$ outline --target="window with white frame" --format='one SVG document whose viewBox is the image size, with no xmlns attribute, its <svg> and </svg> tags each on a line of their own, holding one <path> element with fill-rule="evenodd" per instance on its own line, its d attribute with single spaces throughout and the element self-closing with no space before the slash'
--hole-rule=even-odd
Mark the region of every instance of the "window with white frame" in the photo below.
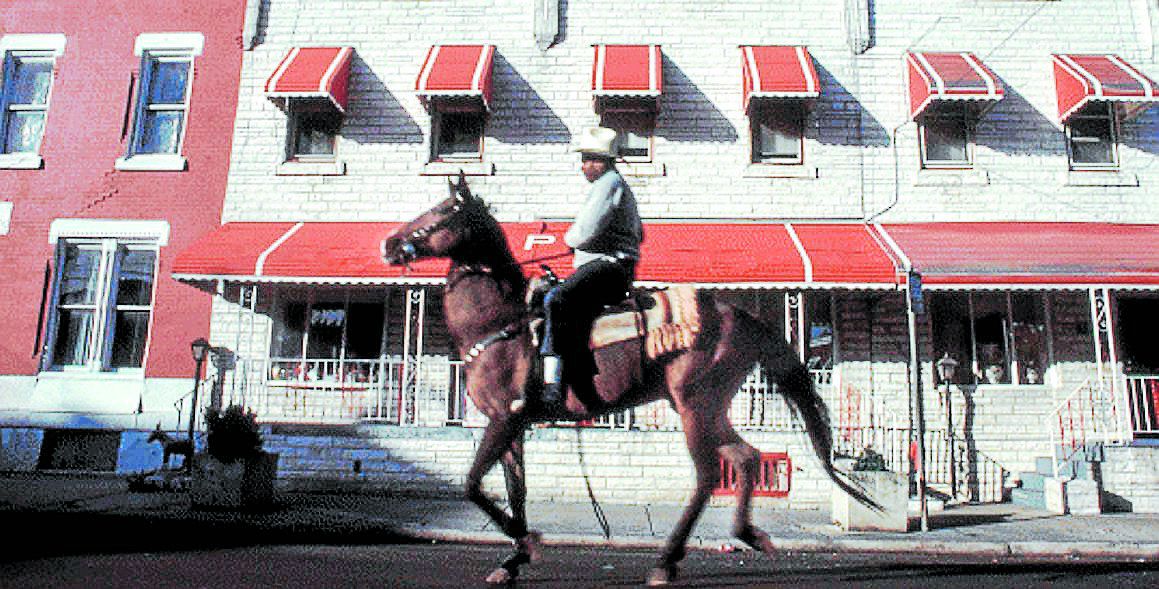
<svg viewBox="0 0 1159 589">
<path fill-rule="evenodd" d="M 656 113 L 652 111 L 640 110 L 607 110 L 602 113 L 601 120 L 601 126 L 616 130 L 618 134 L 619 161 L 634 163 L 647 163 L 653 161 L 653 137 L 656 119 Z"/>
<path fill-rule="evenodd" d="M 964 367 L 956 372 L 955 380 L 960 384 L 1007 384 L 1030 385 L 1042 384 L 1048 359 L 1046 332 L 1046 304 L 1042 294 L 1030 292 L 1016 293 L 1009 292 L 949 293 L 938 292 L 930 295 L 931 323 L 935 359 L 947 353 Z"/>
<path fill-rule="evenodd" d="M 289 113 L 288 156 L 286 161 L 309 162 L 332 162 L 336 160 L 337 137 L 342 123 L 342 114 L 332 109 L 317 109 L 294 106 Z"/>
<path fill-rule="evenodd" d="M 796 101 L 769 101 L 764 104 L 754 104 L 750 115 L 751 131 L 751 162 L 761 164 L 802 164 L 804 160 L 804 143 L 803 138 L 805 111 L 804 106 Z"/>
<path fill-rule="evenodd" d="M 192 89 L 194 58 L 201 53 L 205 38 L 199 33 L 171 33 L 167 34 L 143 34 L 138 37 L 134 52 L 141 57 L 141 62 L 127 155 L 117 161 L 117 169 L 178 171 L 185 169 L 185 159 L 181 156 L 188 120 L 189 101 Z"/>
<path fill-rule="evenodd" d="M 483 156 L 483 140 L 486 117 L 486 112 L 476 111 L 438 110 L 432 116 L 432 162 L 462 162 L 481 161 Z"/>
<path fill-rule="evenodd" d="M 964 102 L 944 102 L 930 107 L 918 122 L 921 152 L 922 168 L 968 168 L 973 166 L 972 126 L 973 118 Z"/>
<path fill-rule="evenodd" d="M 1117 119 L 1111 103 L 1095 102 L 1070 117 L 1066 122 L 1065 129 L 1069 162 L 1071 170 L 1096 169 L 1114 169 L 1119 167 L 1117 141 Z"/>
<path fill-rule="evenodd" d="M 63 53 L 66 38 L 60 34 L 11 34 L 0 37 L 0 168 L 38 168 L 43 164 L 39 154 L 44 133 L 54 79 L 55 60 Z"/>
<path fill-rule="evenodd" d="M 67 238 L 57 242 L 56 279 L 50 327 L 47 367 L 57 370 L 80 369 L 94 371 L 113 371 L 142 368 L 153 304 L 154 284 L 157 268 L 158 242 L 150 240 L 111 238 Z"/>
</svg>

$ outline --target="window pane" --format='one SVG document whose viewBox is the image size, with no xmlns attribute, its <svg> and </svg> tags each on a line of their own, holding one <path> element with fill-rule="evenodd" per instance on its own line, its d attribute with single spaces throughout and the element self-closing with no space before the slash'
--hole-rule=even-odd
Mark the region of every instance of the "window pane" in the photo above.
<svg viewBox="0 0 1159 589">
<path fill-rule="evenodd" d="M 295 115 L 296 127 L 294 131 L 294 156 L 333 156 L 335 151 L 335 137 L 341 122 L 337 116 L 326 113 L 315 113 L 303 112 Z"/>
<path fill-rule="evenodd" d="M 1075 117 L 1070 123 L 1071 156 L 1073 163 L 1082 164 L 1114 164 L 1113 141 L 1111 129 L 1111 120 L 1107 117 Z"/>
<path fill-rule="evenodd" d="M 52 80 L 52 61 L 41 59 L 17 59 L 13 60 L 14 68 L 12 79 L 12 89 L 8 94 L 8 104 L 35 105 L 42 105 L 47 102 Z"/>
<path fill-rule="evenodd" d="M 6 129 L 4 143 L 4 153 L 38 153 L 44 126 L 44 111 L 17 111 L 6 113 Z"/>
<path fill-rule="evenodd" d="M 481 141 L 483 128 L 483 120 L 482 115 L 475 113 L 440 113 L 440 117 L 436 151 L 436 158 L 480 158 Z"/>
<path fill-rule="evenodd" d="M 93 312 L 88 310 L 61 310 L 59 314 L 53 357 L 54 364 L 66 366 L 81 366 L 85 364 L 86 352 L 90 335 L 93 327 Z"/>
<path fill-rule="evenodd" d="M 756 113 L 753 143 L 753 162 L 776 163 L 795 162 L 801 159 L 802 118 L 799 110 L 791 108 L 769 108 Z"/>
<path fill-rule="evenodd" d="M 148 104 L 183 104 L 185 100 L 185 94 L 187 86 L 188 62 L 152 60 L 151 64 L 149 81 Z"/>
<path fill-rule="evenodd" d="M 807 367 L 812 370 L 824 370 L 833 368 L 833 355 L 834 333 L 830 311 L 831 299 L 830 295 L 819 293 L 806 298 L 806 307 L 808 315 L 808 340 Z"/>
<path fill-rule="evenodd" d="M 350 321 L 347 326 L 347 358 L 368 359 L 376 358 L 381 354 L 383 331 L 384 308 L 382 303 L 352 303 L 349 308 Z"/>
<path fill-rule="evenodd" d="M 1007 314 L 1006 299 L 1005 294 L 980 294 L 974 296 L 974 325 L 977 348 L 978 377 L 981 383 L 1010 383 L 1008 344 L 1010 327 Z"/>
<path fill-rule="evenodd" d="M 142 125 L 137 153 L 178 153 L 178 144 L 184 113 L 180 111 L 145 111 L 144 116 L 144 121 Z"/>
<path fill-rule="evenodd" d="M 149 315 L 149 311 L 117 311 L 112 344 L 111 368 L 138 368 L 142 366 L 147 334 Z"/>
<path fill-rule="evenodd" d="M 651 140 L 655 123 L 655 114 L 647 111 L 606 111 L 601 118 L 601 126 L 614 129 L 618 132 L 619 148 L 619 158 L 635 161 L 651 161 Z"/>
<path fill-rule="evenodd" d="M 346 312 L 341 304 L 316 304 L 311 308 L 308 337 L 307 358 L 339 358 L 342 347 L 342 334 L 346 321 Z"/>
<path fill-rule="evenodd" d="M 1013 311 L 1013 320 L 1012 324 L 1015 354 L 1018 364 L 1019 384 L 1042 384 L 1047 362 L 1046 333 L 1042 295 L 1035 293 L 1020 293 L 1011 295 Z"/>
<path fill-rule="evenodd" d="M 124 250 L 120 260 L 120 273 L 118 277 L 116 305 L 150 305 L 153 287 L 153 276 L 155 256 L 155 252 L 148 250 Z"/>
<path fill-rule="evenodd" d="M 936 162 L 962 164 L 969 164 L 968 135 L 963 117 L 931 117 L 926 120 L 923 127 L 925 136 L 925 156 L 927 162 Z"/>
<path fill-rule="evenodd" d="M 59 301 L 61 305 L 90 305 L 95 304 L 97 295 L 101 254 L 100 249 L 95 247 L 81 247 L 70 245 L 65 248 L 65 258 L 61 273 Z"/>
</svg>

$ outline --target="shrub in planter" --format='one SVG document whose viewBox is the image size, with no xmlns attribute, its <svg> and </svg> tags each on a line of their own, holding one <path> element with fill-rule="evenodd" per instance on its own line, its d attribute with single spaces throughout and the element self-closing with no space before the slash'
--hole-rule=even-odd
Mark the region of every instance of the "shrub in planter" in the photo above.
<svg viewBox="0 0 1159 589">
<path fill-rule="evenodd" d="M 207 454 L 222 462 L 232 462 L 243 459 L 257 457 L 262 451 L 262 440 L 255 414 L 238 405 L 231 405 L 223 410 L 210 408 L 206 413 L 207 429 Z"/>
<path fill-rule="evenodd" d="M 210 409 L 207 413 L 207 451 L 196 456 L 191 498 L 195 506 L 217 508 L 243 508 L 266 507 L 273 503 L 274 483 L 276 476 L 278 455 L 262 451 L 262 441 L 255 414 L 233 404 L 224 410 Z"/>
<path fill-rule="evenodd" d="M 904 532 L 908 529 L 908 493 L 906 477 L 888 470 L 883 457 L 868 446 L 853 465 L 850 479 L 863 489 L 867 495 L 882 507 L 882 511 L 873 510 L 861 504 L 835 486 L 832 498 L 832 519 L 845 531 L 866 531 L 870 530 Z"/>
</svg>

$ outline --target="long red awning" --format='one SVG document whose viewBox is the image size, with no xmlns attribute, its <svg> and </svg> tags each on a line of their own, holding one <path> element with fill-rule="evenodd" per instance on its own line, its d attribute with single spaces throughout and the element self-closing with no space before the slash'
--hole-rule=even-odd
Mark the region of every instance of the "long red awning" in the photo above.
<svg viewBox="0 0 1159 589">
<path fill-rule="evenodd" d="M 479 107 L 486 110 L 490 109 L 492 90 L 492 69 L 495 46 L 491 45 L 435 45 L 430 48 L 416 81 L 416 94 L 427 104 L 432 99 L 445 99 Z"/>
<path fill-rule="evenodd" d="M 344 112 L 347 104 L 348 92 L 348 81 L 353 52 L 352 47 L 294 47 L 287 53 L 266 82 L 265 91 L 268 98 L 280 102 L 290 99 L 319 99 L 327 101 L 340 111 Z"/>
<path fill-rule="evenodd" d="M 815 98 L 819 96 L 821 87 L 815 67 L 807 48 L 800 46 L 742 46 L 742 75 L 744 108 L 747 112 L 753 99 L 768 98 L 795 98 L 800 99 Z"/>
<path fill-rule="evenodd" d="M 921 274 L 925 285 L 950 287 L 989 286 L 1032 287 L 1159 286 L 1159 225 L 1137 225 L 1098 223 L 1059 223 L 979 222 L 975 223 L 934 223 L 890 224 L 876 227 L 886 241 Z"/>
<path fill-rule="evenodd" d="M 868 227 L 861 224 L 802 224 L 648 223 L 638 275 L 641 284 L 691 283 L 718 288 L 895 288 L 898 282 L 896 264 Z M 188 281 L 225 280 L 256 282 L 361 284 L 441 283 L 448 269 L 446 260 L 417 262 L 409 269 L 385 266 L 378 257 L 380 241 L 400 224 L 394 223 L 310 223 L 229 223 L 204 236 L 175 259 L 173 277 Z M 533 273 L 544 262 L 563 275 L 570 274 L 571 254 L 562 237 L 569 223 L 502 223 L 513 256 Z"/>
<path fill-rule="evenodd" d="M 974 101 L 998 101 L 1004 97 L 1004 88 L 998 77 L 973 54 L 968 52 L 953 53 L 909 52 L 905 56 L 911 120 L 916 119 L 935 101 L 959 100 Z"/>
<path fill-rule="evenodd" d="M 661 47 L 657 45 L 595 45 L 592 74 L 592 91 L 595 96 L 647 97 L 652 98 L 659 97 L 663 90 L 663 77 L 661 55 Z"/>
<path fill-rule="evenodd" d="M 1134 67 L 1115 55 L 1082 55 L 1054 54 L 1053 63 L 1059 118 L 1064 123 L 1090 101 L 1105 101 L 1119 103 L 1123 106 L 1125 118 L 1129 118 L 1159 100 L 1159 86 Z"/>
</svg>

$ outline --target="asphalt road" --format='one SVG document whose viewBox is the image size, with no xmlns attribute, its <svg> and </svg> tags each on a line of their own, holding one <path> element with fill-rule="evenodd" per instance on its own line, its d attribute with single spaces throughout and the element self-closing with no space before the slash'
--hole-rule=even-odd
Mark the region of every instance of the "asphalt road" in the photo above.
<svg viewBox="0 0 1159 589">
<path fill-rule="evenodd" d="M 294 545 L 259 545 L 161 552 L 131 551 L 76 551 L 68 555 L 32 557 L 0 563 L 0 588 L 192 588 L 275 587 L 280 589 L 360 587 L 435 588 L 484 587 L 483 578 L 507 552 L 505 547 L 489 545 L 419 544 L 343 545 L 298 544 Z M 691 551 L 682 566 L 676 587 L 790 587 L 951 588 L 1112 587 L 1159 587 L 1159 563 L 995 560 L 822 553 L 788 553 L 765 555 L 743 552 Z M 550 546 L 543 561 L 526 569 L 517 586 L 534 588 L 639 587 L 656 555 L 638 550 Z"/>
</svg>

